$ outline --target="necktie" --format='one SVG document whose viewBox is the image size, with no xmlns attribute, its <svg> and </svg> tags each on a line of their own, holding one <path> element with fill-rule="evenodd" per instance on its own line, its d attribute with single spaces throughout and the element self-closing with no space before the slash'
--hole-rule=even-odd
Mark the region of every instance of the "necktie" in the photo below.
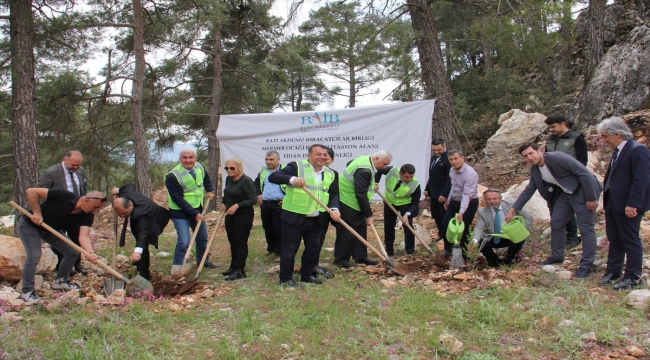
<svg viewBox="0 0 650 360">
<path fill-rule="evenodd" d="M 619 148 L 618 147 L 613 151 L 612 160 L 612 165 L 617 159 L 617 157 L 619 152 Z"/>
<path fill-rule="evenodd" d="M 494 222 L 495 222 L 494 229 L 494 233 L 497 234 L 501 233 L 501 228 L 500 209 L 498 208 L 493 211 L 495 211 Z M 494 236 L 492 241 L 497 245 L 500 241 L 500 237 Z"/>
<path fill-rule="evenodd" d="M 119 244 L 120 247 L 124 247 L 125 245 L 125 237 L 127 228 L 128 220 L 129 222 L 129 217 L 126 217 L 124 221 L 121 233 Z"/>
<path fill-rule="evenodd" d="M 75 180 L 74 175 L 72 171 L 69 171 L 70 176 L 73 188 L 73 192 L 77 195 L 80 195 L 78 186 Z"/>
<path fill-rule="evenodd" d="M 403 181 L 401 180 L 400 179 L 395 187 L 394 187 L 393 191 L 397 191 L 398 188 L 402 185 Z"/>
<path fill-rule="evenodd" d="M 438 160 L 438 157 L 435 157 L 437 158 L 433 158 L 435 159 L 433 160 L 430 168 L 433 169 L 436 164 Z"/>
<path fill-rule="evenodd" d="M 192 177 L 196 180 L 196 177 L 195 170 L 190 170 L 189 172 Z"/>
</svg>

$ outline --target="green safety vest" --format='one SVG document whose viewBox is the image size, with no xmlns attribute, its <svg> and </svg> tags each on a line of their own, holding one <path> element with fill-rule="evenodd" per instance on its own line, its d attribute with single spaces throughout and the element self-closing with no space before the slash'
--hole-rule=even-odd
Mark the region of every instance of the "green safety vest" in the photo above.
<svg viewBox="0 0 650 360">
<path fill-rule="evenodd" d="M 318 184 L 313 166 L 306 160 L 301 161 L 296 161 L 298 174 L 297 176 L 304 179 L 306 184 L 305 187 L 309 190 L 325 204 L 329 202 L 329 195 L 328 191 L 335 178 L 334 172 L 327 167 L 323 167 L 323 180 Z M 308 215 L 312 213 L 317 209 L 321 212 L 327 211 L 322 207 L 304 191 L 298 187 L 290 186 L 286 187 L 286 195 L 282 203 L 282 209 L 300 214 Z"/>
<path fill-rule="evenodd" d="M 386 188 L 385 195 L 388 201 L 393 205 L 398 206 L 410 204 L 411 200 L 411 196 L 420 184 L 418 180 L 414 177 L 412 179 L 408 184 L 403 182 L 396 190 L 392 191 L 400 180 L 399 169 L 395 167 L 393 167 L 386 176 Z"/>
<path fill-rule="evenodd" d="M 374 178 L 376 171 L 371 161 L 370 155 L 360 155 L 348 165 L 339 178 L 339 193 L 340 201 L 350 207 L 358 211 L 362 211 L 355 193 L 354 180 L 354 173 L 359 169 L 367 169 L 371 171 L 371 181 L 368 190 L 368 202 L 370 202 L 373 196 L 375 183 Z"/>
<path fill-rule="evenodd" d="M 194 168 L 196 179 L 189 173 L 189 170 L 185 169 L 182 164 L 177 165 L 173 170 L 168 173 L 174 175 L 183 189 L 183 198 L 194 208 L 198 208 L 203 205 L 204 191 L 203 183 L 205 174 L 205 170 L 201 164 L 197 162 L 194 166 Z M 168 201 L 170 209 L 179 210 L 182 208 L 175 203 L 174 203 L 168 192 Z"/>
<path fill-rule="evenodd" d="M 260 187 L 260 191 L 263 192 L 264 188 L 264 184 L 269 171 L 268 167 L 264 166 L 265 167 L 262 167 L 259 173 L 260 174 L 259 179 Z M 282 191 L 282 192 L 286 194 L 286 184 L 281 184 L 280 187 Z M 281 164 L 280 163 L 279 168 L 279 169 L 283 169 L 285 166 Z"/>
</svg>

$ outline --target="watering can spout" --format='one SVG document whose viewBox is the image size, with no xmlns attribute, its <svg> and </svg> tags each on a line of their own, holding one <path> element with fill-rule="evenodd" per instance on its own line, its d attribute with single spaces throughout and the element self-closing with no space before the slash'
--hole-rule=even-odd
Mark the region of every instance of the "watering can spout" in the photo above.
<svg viewBox="0 0 650 360">
<path fill-rule="evenodd" d="M 502 232 L 499 234 L 490 234 L 493 236 L 497 236 L 501 238 L 510 240 L 514 243 L 518 243 L 526 239 L 531 233 L 526 229 L 525 224 L 525 219 L 521 216 L 514 216 L 509 223 L 503 223 L 501 228 Z"/>
</svg>

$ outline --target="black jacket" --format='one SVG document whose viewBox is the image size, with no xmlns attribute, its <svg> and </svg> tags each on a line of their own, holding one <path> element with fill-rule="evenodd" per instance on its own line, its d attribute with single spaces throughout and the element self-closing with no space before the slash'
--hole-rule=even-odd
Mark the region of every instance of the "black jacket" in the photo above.
<svg viewBox="0 0 650 360">
<path fill-rule="evenodd" d="M 136 247 L 140 247 L 146 249 L 148 245 L 154 245 L 157 249 L 158 245 L 158 237 L 167 225 L 170 219 L 170 215 L 168 210 L 158 205 L 149 198 L 138 192 L 133 184 L 127 184 L 119 188 L 119 196 L 126 198 L 133 202 L 133 209 L 129 218 L 131 231 L 136 240 Z"/>
<path fill-rule="evenodd" d="M 449 175 L 451 167 L 448 157 L 447 150 L 441 155 L 440 159 L 432 169 L 431 165 L 435 158 L 432 156 L 429 163 L 429 175 L 425 190 L 429 192 L 429 198 L 436 199 L 441 196 L 448 198 L 451 188 L 451 181 Z"/>
</svg>

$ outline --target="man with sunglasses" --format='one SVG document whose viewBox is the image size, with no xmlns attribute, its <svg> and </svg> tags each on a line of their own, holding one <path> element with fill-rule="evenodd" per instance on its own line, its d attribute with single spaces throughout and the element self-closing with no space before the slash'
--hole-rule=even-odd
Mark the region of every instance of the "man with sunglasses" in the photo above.
<svg viewBox="0 0 650 360">
<path fill-rule="evenodd" d="M 168 191 L 168 198 L 170 217 L 176 229 L 178 238 L 173 259 L 173 267 L 182 265 L 183 259 L 188 248 L 190 239 L 190 228 L 194 231 L 198 231 L 196 238 L 196 257 L 197 265 L 201 260 L 207 246 L 208 233 L 205 222 L 201 223 L 200 228 L 196 228 L 199 220 L 204 220 L 202 215 L 204 200 L 204 196 L 214 200 L 214 189 L 209 176 L 202 164 L 197 162 L 196 151 L 188 148 L 180 151 L 179 158 L 180 163 L 166 175 L 165 184 Z M 210 262 L 208 257 L 203 267 L 214 269 L 218 266 Z"/>
<path fill-rule="evenodd" d="M 68 281 L 73 266 L 79 255 L 78 251 L 41 226 L 44 223 L 63 234 L 67 233 L 70 238 L 77 239 L 82 248 L 90 254 L 86 258 L 94 264 L 97 260 L 90 237 L 90 228 L 94 219 L 94 212 L 100 209 L 107 200 L 100 191 L 92 191 L 85 196 L 81 197 L 65 190 L 40 188 L 28 188 L 26 192 L 27 200 L 31 208 L 32 218 L 24 216 L 18 221 L 17 230 L 26 253 L 26 258 L 23 268 L 23 284 L 21 297 L 27 304 L 41 300 L 34 290 L 36 269 L 41 257 L 41 239 L 62 253 L 63 257 L 51 289 L 64 290 L 80 290 L 79 286 Z M 47 199 L 41 204 L 40 199 Z"/>
</svg>

